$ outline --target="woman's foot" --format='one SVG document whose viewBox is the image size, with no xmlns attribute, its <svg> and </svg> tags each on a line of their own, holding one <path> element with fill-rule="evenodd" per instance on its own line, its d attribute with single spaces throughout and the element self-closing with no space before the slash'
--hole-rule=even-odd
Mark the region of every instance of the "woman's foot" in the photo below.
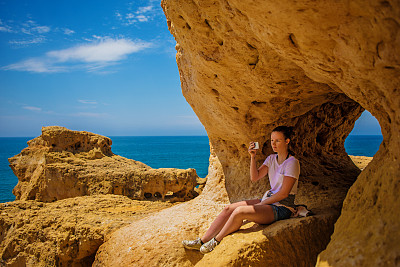
<svg viewBox="0 0 400 267">
<path fill-rule="evenodd" d="M 210 252 L 220 243 L 214 238 L 209 241 L 205 243 L 201 246 L 200 251 L 203 254 L 205 254 Z"/>
<path fill-rule="evenodd" d="M 182 243 L 185 248 L 195 250 L 200 250 L 201 247 L 203 243 L 202 244 L 201 238 L 199 238 L 195 240 L 183 240 Z"/>
</svg>

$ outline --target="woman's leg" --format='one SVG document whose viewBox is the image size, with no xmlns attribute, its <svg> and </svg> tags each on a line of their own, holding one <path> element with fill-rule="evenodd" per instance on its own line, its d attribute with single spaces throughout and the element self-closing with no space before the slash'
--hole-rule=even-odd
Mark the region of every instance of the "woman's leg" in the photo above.
<svg viewBox="0 0 400 267">
<path fill-rule="evenodd" d="M 271 205 L 251 205 L 249 206 L 243 206 L 237 207 L 226 222 L 223 227 L 215 237 L 218 242 L 220 241 L 227 235 L 238 230 L 242 226 L 243 220 L 247 220 L 255 222 L 259 224 L 269 224 L 275 221 L 273 210 Z"/>
<path fill-rule="evenodd" d="M 224 226 L 235 209 L 241 206 L 245 206 L 254 205 L 261 202 L 260 201 L 259 199 L 252 199 L 254 200 L 240 201 L 242 202 L 233 203 L 225 207 L 224 209 L 217 217 L 213 222 L 207 231 L 201 238 L 202 242 L 205 243 L 207 242 L 217 235 L 221 230 Z"/>
</svg>

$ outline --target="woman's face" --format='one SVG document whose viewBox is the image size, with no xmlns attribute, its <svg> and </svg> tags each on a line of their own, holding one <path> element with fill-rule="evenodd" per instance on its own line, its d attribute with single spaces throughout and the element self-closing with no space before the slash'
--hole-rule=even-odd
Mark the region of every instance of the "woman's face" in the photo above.
<svg viewBox="0 0 400 267">
<path fill-rule="evenodd" d="M 283 152 L 287 152 L 288 148 L 288 145 L 290 141 L 290 139 L 286 139 L 286 141 L 284 135 L 282 132 L 275 132 L 275 131 L 271 133 L 271 145 L 273 149 L 274 152 L 282 153 Z"/>
</svg>

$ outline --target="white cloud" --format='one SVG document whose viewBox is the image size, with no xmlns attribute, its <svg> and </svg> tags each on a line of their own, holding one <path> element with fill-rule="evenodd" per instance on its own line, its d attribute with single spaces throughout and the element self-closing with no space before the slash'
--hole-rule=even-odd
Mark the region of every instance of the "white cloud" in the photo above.
<svg viewBox="0 0 400 267">
<path fill-rule="evenodd" d="M 149 6 L 141 7 L 140 6 L 136 12 L 138 14 L 146 13 L 150 11 L 152 11 L 154 6 L 152 5 Z"/>
<path fill-rule="evenodd" d="M 42 109 L 38 107 L 30 106 L 24 106 L 23 109 L 25 109 L 33 111 L 41 111 Z"/>
<path fill-rule="evenodd" d="M 12 28 L 8 25 L 4 24 L 0 18 L 0 32 L 9 32 L 9 33 L 13 32 Z"/>
<path fill-rule="evenodd" d="M 76 32 L 70 29 L 66 28 L 64 30 L 64 34 L 69 35 L 71 35 L 75 33 Z"/>
<path fill-rule="evenodd" d="M 137 20 L 141 22 L 145 22 L 149 20 L 149 17 L 143 15 L 140 15 L 136 16 Z"/>
<path fill-rule="evenodd" d="M 45 59 L 37 58 L 32 58 L 13 64 L 11 64 L 2 68 L 4 70 L 26 71 L 31 72 L 43 73 L 60 72 L 65 71 L 65 68 L 64 68 L 60 66 L 55 66 L 50 62 L 44 58 Z"/>
<path fill-rule="evenodd" d="M 93 104 L 93 105 L 97 104 L 97 101 L 93 100 L 78 100 L 78 102 L 85 104 Z"/>
<path fill-rule="evenodd" d="M 29 20 L 22 24 L 21 32 L 29 35 L 40 34 L 42 34 L 50 32 L 51 28 L 48 26 L 44 26 L 38 25 L 35 21 L 31 20 Z"/>
<path fill-rule="evenodd" d="M 147 22 L 154 19 L 156 16 L 162 14 L 162 12 L 153 3 L 153 1 L 150 1 L 150 5 L 139 7 L 134 11 L 129 12 L 124 15 L 117 11 L 115 14 L 118 19 L 126 26 L 134 24 L 140 22 Z"/>
<path fill-rule="evenodd" d="M 83 44 L 66 49 L 61 50 L 49 51 L 43 57 L 32 58 L 3 67 L 4 70 L 13 70 L 35 72 L 61 72 L 71 70 L 83 69 L 87 71 L 97 71 L 109 66 L 116 64 L 124 59 L 129 55 L 151 47 L 151 43 L 138 40 L 136 42 L 129 39 L 116 39 L 106 38 L 98 40 L 93 43 Z"/>
<path fill-rule="evenodd" d="M 33 44 L 43 43 L 47 40 L 43 37 L 36 37 L 32 39 L 16 40 L 10 40 L 9 43 L 13 45 L 23 46 Z"/>
<path fill-rule="evenodd" d="M 128 55 L 139 51 L 149 47 L 149 44 L 144 42 L 134 42 L 128 39 L 107 39 L 98 43 L 81 45 L 67 49 L 55 51 L 51 51 L 46 54 L 47 56 L 55 59 L 60 62 L 74 61 L 87 62 L 106 62 L 119 61 L 123 59 Z"/>
<path fill-rule="evenodd" d="M 47 26 L 39 26 L 32 28 L 32 31 L 36 32 L 40 34 L 41 34 L 45 33 L 50 32 L 51 28 Z"/>
<path fill-rule="evenodd" d="M 51 32 L 51 26 L 40 25 L 32 20 L 25 21 L 27 22 L 17 24 L 12 21 L 7 21 L 13 25 L 7 25 L 2 21 L 0 21 L 0 32 L 6 32 L 13 33 L 15 36 L 13 40 L 9 40 L 8 43 L 16 47 L 21 47 L 28 46 L 34 44 L 38 44 L 46 42 L 46 35 Z"/>
</svg>

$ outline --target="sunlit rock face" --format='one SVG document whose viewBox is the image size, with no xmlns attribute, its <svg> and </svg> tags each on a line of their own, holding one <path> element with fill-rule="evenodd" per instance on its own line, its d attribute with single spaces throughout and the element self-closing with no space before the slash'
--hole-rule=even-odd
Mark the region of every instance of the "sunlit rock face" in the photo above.
<svg viewBox="0 0 400 267">
<path fill-rule="evenodd" d="M 399 162 L 400 138 L 399 124 L 400 95 L 399 90 L 400 64 L 400 4 L 396 1 L 321 1 L 179 0 L 162 0 L 162 6 L 167 18 L 167 24 L 176 41 L 177 57 L 183 94 L 205 127 L 216 156 L 220 164 L 224 179 L 220 179 L 218 190 L 226 192 L 230 201 L 259 197 L 267 188 L 267 182 L 249 183 L 249 158 L 247 147 L 250 141 L 260 141 L 259 165 L 272 150 L 269 141 L 271 129 L 279 125 L 294 126 L 296 133 L 292 140 L 292 149 L 302 164 L 297 202 L 307 204 L 320 214 L 312 231 L 306 233 L 294 219 L 284 223 L 277 222 L 279 230 L 303 231 L 300 239 L 295 237 L 286 244 L 299 244 L 299 240 L 308 240 L 304 250 L 321 240 L 322 244 L 313 255 L 300 252 L 296 255 L 307 255 L 308 259 L 292 258 L 283 264 L 308 266 L 316 262 L 321 265 L 340 266 L 386 265 L 399 264 L 400 252 L 399 218 L 393 210 L 400 206 L 398 196 L 400 166 Z M 262 250 L 272 245 L 258 234 L 244 241 L 245 235 L 233 235 L 223 241 L 214 252 L 202 258 L 191 258 L 179 248 L 178 240 L 168 244 L 176 249 L 148 259 L 152 264 L 161 263 L 195 265 L 221 263 L 225 254 L 225 263 L 260 265 L 277 261 L 289 253 L 285 245 L 268 260 Z M 384 141 L 373 160 L 361 174 L 344 151 L 344 141 L 364 109 L 369 110 L 380 122 Z M 138 258 L 143 252 L 135 242 L 125 243 L 120 240 L 137 232 L 141 225 L 133 225 L 120 231 L 101 247 L 96 257 L 98 263 L 113 264 L 112 251 L 119 252 L 127 263 L 136 262 L 135 257 L 122 251 L 132 249 Z M 329 229 L 316 226 L 333 213 L 336 219 L 340 214 L 328 210 L 341 212 L 332 236 Z M 188 214 L 187 220 L 201 222 L 213 212 L 206 210 Z M 148 239 L 140 242 L 162 242 L 158 234 L 138 233 Z M 216 193 L 216 189 L 203 192 L 201 199 L 192 201 L 197 204 Z M 204 227 L 191 224 L 192 237 L 203 233 Z M 182 232 L 168 231 L 168 240 L 182 237 Z M 275 232 L 274 240 L 292 238 Z M 216 183 L 215 173 L 208 176 L 208 183 Z M 153 255 L 158 248 L 154 247 L 145 252 Z M 168 216 L 172 213 L 181 214 L 182 210 L 171 210 Z M 325 221 L 333 228 L 334 220 Z M 172 219 L 170 223 L 185 224 Z"/>
<path fill-rule="evenodd" d="M 106 195 L 87 196 L 65 199 L 50 203 L 34 201 L 23 201 L 19 200 L 0 204 L 0 266 L 44 266 L 48 267 L 63 266 L 86 267 L 92 264 L 98 247 L 102 244 L 108 235 L 117 229 L 165 208 L 173 206 L 171 202 L 161 202 L 132 200 L 127 197 L 108 194 Z"/>
</svg>

